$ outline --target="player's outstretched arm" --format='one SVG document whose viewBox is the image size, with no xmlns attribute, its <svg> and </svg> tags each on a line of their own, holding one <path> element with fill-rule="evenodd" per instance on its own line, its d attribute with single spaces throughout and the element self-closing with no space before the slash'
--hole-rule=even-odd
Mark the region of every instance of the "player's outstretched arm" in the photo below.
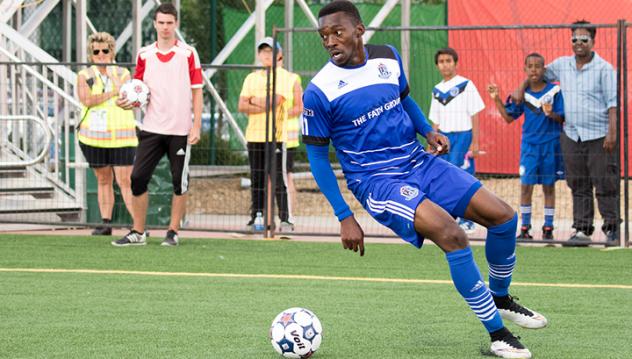
<svg viewBox="0 0 632 359">
<path fill-rule="evenodd" d="M 336 216 L 341 223 L 341 240 L 344 248 L 356 251 L 360 250 L 360 254 L 364 255 L 363 231 L 353 216 L 353 214 L 342 196 L 333 170 L 329 161 L 328 152 L 328 146 L 323 146 L 306 144 L 308 159 L 310 163 L 311 171 L 318 186 L 329 202 L 333 209 Z"/>
<path fill-rule="evenodd" d="M 502 101 L 499 87 L 495 84 L 489 84 L 487 89 L 490 96 L 494 102 L 495 105 L 502 118 L 504 119 L 506 123 L 512 123 L 515 119 L 507 113 L 505 106 Z"/>
</svg>

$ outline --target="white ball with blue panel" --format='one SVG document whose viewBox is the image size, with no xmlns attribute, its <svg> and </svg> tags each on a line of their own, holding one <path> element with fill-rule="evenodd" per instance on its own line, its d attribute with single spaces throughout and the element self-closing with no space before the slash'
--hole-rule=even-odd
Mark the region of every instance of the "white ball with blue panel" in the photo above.
<svg viewBox="0 0 632 359">
<path fill-rule="evenodd" d="M 322 326 L 319 319 L 309 309 L 295 307 L 285 310 L 277 315 L 273 321 L 270 330 L 270 337 L 271 343 L 275 350 L 284 357 L 289 358 L 303 359 L 311 357 L 315 351 L 319 348 L 322 341 Z"/>
</svg>

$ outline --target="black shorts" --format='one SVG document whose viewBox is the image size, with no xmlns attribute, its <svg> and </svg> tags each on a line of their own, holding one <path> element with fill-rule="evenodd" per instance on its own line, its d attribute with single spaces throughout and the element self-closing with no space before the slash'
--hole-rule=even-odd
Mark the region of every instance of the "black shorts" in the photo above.
<svg viewBox="0 0 632 359">
<path fill-rule="evenodd" d="M 81 151 L 88 162 L 91 168 L 99 168 L 109 166 L 130 166 L 133 164 L 136 151 L 136 147 L 103 148 L 87 145 L 80 142 Z"/>
<path fill-rule="evenodd" d="M 134 196 L 138 196 L 146 192 L 148 184 L 156 167 L 163 156 L 166 154 L 169 158 L 174 194 L 179 195 L 186 193 L 188 189 L 189 179 L 189 164 L 191 153 L 191 147 L 188 143 L 188 136 L 167 135 L 148 132 L 144 131 L 140 131 L 138 135 L 139 142 L 131 176 L 131 182 L 132 192 Z"/>
</svg>

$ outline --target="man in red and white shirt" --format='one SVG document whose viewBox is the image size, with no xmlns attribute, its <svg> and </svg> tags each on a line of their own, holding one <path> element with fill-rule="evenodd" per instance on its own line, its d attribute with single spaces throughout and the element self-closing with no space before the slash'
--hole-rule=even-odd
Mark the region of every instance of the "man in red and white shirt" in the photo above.
<svg viewBox="0 0 632 359">
<path fill-rule="evenodd" d="M 146 245 L 145 224 L 149 199 L 147 190 L 147 186 L 160 159 L 167 153 L 170 163 L 174 191 L 169 229 L 162 245 L 169 246 L 178 246 L 177 232 L 185 211 L 188 182 L 188 166 L 190 158 L 191 146 L 200 140 L 201 116 L 203 100 L 202 91 L 203 81 L 200 62 L 197 52 L 194 48 L 177 40 L 176 31 L 178 25 L 177 10 L 171 3 L 164 3 L 157 8 L 154 17 L 154 24 L 157 34 L 157 42 L 140 49 L 137 58 L 136 72 L 133 77 L 146 83 L 150 91 L 150 100 L 147 107 L 139 135 L 139 142 L 131 176 L 133 199 L 133 228 L 127 235 L 111 243 L 116 246 Z M 126 109 L 131 108 L 132 104 L 121 98 L 116 104 Z"/>
</svg>

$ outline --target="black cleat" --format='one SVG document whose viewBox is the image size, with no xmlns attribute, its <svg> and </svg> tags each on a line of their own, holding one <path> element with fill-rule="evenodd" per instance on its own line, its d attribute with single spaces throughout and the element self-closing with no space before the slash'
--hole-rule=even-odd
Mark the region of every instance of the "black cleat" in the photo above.
<svg viewBox="0 0 632 359">
<path fill-rule="evenodd" d="M 529 232 L 531 228 L 531 225 L 522 225 L 520 229 L 520 233 L 516 238 L 519 240 L 533 240 L 533 238 L 531 234 Z"/>
<path fill-rule="evenodd" d="M 507 328 L 504 327 L 497 331 L 490 333 L 491 341 L 491 351 L 495 356 L 503 358 L 528 359 L 532 357 L 531 352 L 523 345 L 519 341 L 520 338 L 513 335 Z"/>
</svg>

